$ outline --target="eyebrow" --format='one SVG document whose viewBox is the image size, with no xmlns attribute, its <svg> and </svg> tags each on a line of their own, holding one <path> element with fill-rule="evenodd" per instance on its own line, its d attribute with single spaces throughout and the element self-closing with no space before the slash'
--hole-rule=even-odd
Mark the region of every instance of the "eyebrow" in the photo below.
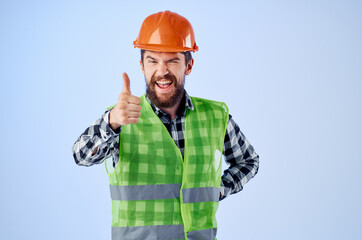
<svg viewBox="0 0 362 240">
<path fill-rule="evenodd" d="M 171 59 L 166 62 L 176 61 L 174 60 L 179 60 L 181 59 L 177 57 L 172 59 Z"/>
<path fill-rule="evenodd" d="M 148 56 L 146 56 L 146 59 L 157 60 L 155 58 Z"/>
</svg>

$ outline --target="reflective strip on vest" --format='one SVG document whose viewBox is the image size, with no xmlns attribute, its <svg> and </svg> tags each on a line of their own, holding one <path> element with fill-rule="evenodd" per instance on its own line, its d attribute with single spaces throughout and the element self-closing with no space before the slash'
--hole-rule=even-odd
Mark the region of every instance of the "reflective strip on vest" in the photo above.
<svg viewBox="0 0 362 240">
<path fill-rule="evenodd" d="M 188 232 L 187 235 L 188 240 L 211 240 L 215 239 L 217 232 L 217 228 L 212 228 L 208 229 L 200 230 Z"/>
<path fill-rule="evenodd" d="M 219 201 L 219 197 L 220 189 L 216 187 L 202 187 L 200 188 L 192 188 L 182 189 L 183 199 L 183 203 L 206 202 L 211 201 Z"/>
<path fill-rule="evenodd" d="M 136 239 L 149 240 L 160 239 L 164 240 L 179 239 L 185 239 L 184 230 L 184 225 L 155 225 L 153 226 L 144 226 L 122 227 L 112 227 L 112 239 L 116 240 L 121 239 Z M 213 237 L 208 239 L 214 239 Z M 197 238 L 192 238 L 195 239 Z"/>
<path fill-rule="evenodd" d="M 110 185 L 111 199 L 114 200 L 128 201 L 139 200 L 145 200 L 168 199 L 174 199 L 180 197 L 180 192 L 181 184 L 161 184 L 157 185 L 134 185 L 126 186 Z"/>
</svg>

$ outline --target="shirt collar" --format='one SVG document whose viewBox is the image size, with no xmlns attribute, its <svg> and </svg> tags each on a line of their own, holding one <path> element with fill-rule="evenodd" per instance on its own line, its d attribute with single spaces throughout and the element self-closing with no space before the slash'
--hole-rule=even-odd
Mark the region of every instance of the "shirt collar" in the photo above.
<svg viewBox="0 0 362 240">
<path fill-rule="evenodd" d="M 177 112 L 177 115 L 180 116 L 185 116 L 187 108 L 191 110 L 194 110 L 194 105 L 193 107 L 192 101 L 186 90 L 185 91 L 180 107 Z M 146 99 L 150 104 L 152 108 L 157 116 L 167 115 L 169 115 L 161 110 L 161 109 L 154 105 L 148 97 L 146 94 Z"/>
</svg>

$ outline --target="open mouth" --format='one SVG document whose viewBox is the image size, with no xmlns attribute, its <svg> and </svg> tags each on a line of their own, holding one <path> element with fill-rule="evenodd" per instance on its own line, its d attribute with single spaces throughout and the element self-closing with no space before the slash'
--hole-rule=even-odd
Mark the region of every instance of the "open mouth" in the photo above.
<svg viewBox="0 0 362 240">
<path fill-rule="evenodd" d="M 156 84 L 160 89 L 167 90 L 172 86 L 173 81 L 169 80 L 158 80 L 160 81 L 156 81 Z"/>
</svg>

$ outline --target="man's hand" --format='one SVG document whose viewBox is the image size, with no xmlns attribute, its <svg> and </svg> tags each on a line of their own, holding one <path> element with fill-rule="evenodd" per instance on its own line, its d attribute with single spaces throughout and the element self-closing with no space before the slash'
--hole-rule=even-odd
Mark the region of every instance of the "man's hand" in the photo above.
<svg viewBox="0 0 362 240">
<path fill-rule="evenodd" d="M 109 123 L 113 131 L 115 131 L 121 126 L 134 123 L 137 123 L 141 114 L 141 105 L 140 107 L 141 100 L 140 98 L 132 95 L 130 88 L 130 81 L 128 75 L 125 73 L 123 73 L 123 88 L 121 93 L 119 96 L 118 101 L 114 108 L 110 111 L 109 118 Z"/>
</svg>

